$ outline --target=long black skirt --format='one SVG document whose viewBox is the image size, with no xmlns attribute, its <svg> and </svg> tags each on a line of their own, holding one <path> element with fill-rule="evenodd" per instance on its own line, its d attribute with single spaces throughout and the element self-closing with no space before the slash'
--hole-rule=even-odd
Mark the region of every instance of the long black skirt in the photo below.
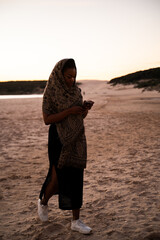
<svg viewBox="0 0 160 240">
<path fill-rule="evenodd" d="M 46 188 L 48 184 L 51 179 L 52 167 L 55 166 L 58 182 L 58 188 L 59 190 L 57 194 L 59 195 L 59 208 L 65 210 L 70 210 L 77 209 L 81 208 L 83 200 L 83 174 L 84 170 L 72 167 L 65 167 L 61 169 L 57 168 L 58 162 L 62 147 L 57 131 L 56 126 L 55 124 L 51 124 L 49 128 L 48 143 L 49 168 L 47 176 L 41 190 L 39 198 L 42 199 L 43 196 Z"/>
</svg>

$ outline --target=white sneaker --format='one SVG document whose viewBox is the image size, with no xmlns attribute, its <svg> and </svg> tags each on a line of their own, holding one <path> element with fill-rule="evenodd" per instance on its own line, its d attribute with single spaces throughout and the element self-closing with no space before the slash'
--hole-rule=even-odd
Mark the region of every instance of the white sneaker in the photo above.
<svg viewBox="0 0 160 240">
<path fill-rule="evenodd" d="M 71 223 L 71 230 L 80 232 L 81 233 L 86 234 L 90 234 L 92 230 L 91 228 L 86 225 L 79 219 L 77 220 L 73 220 Z"/>
<path fill-rule="evenodd" d="M 48 205 L 43 205 L 42 206 L 41 201 L 42 200 L 38 199 L 38 213 L 39 217 L 42 222 L 48 221 Z"/>
</svg>

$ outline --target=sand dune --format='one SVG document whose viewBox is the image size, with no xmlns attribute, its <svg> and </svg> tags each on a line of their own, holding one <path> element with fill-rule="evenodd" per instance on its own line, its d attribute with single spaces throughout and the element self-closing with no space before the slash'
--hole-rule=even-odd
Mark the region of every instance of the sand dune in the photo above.
<svg viewBox="0 0 160 240">
<path fill-rule="evenodd" d="M 67 240 L 81 239 L 98 240 L 139 240 L 160 239 L 160 169 L 159 165 L 160 153 L 160 95 L 156 92 L 146 92 L 142 93 L 140 89 L 135 89 L 131 86 L 120 86 L 113 87 L 102 81 L 82 81 L 81 89 L 85 99 L 91 99 L 95 101 L 95 105 L 86 118 L 85 123 L 88 146 L 88 158 L 87 169 L 85 170 L 84 189 L 84 201 L 81 213 L 81 218 L 93 228 L 93 232 L 90 236 L 86 236 L 70 231 L 71 211 L 59 211 L 57 196 L 52 198 L 49 203 L 49 222 L 45 223 L 41 223 L 37 216 L 37 201 L 40 189 L 46 175 L 48 166 L 47 149 L 47 135 L 48 127 L 44 125 L 41 113 L 41 105 L 42 99 L 38 98 L 32 99 L 6 99 L 0 100 L 0 107 L 1 111 L 0 120 L 1 131 L 0 135 L 1 139 L 0 144 L 1 149 L 0 164 L 1 175 L 0 180 L 0 239 L 6 240 L 10 239 L 17 240 L 27 239 L 28 240 L 42 240 L 46 239 Z"/>
</svg>

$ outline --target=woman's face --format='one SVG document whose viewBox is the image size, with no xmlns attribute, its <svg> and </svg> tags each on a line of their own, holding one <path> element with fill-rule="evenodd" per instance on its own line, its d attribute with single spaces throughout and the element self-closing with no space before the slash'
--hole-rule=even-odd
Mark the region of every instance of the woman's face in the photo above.
<svg viewBox="0 0 160 240">
<path fill-rule="evenodd" d="M 70 88 L 72 87 L 76 80 L 76 69 L 74 68 L 69 68 L 65 70 L 64 73 L 64 78 L 67 86 Z"/>
</svg>

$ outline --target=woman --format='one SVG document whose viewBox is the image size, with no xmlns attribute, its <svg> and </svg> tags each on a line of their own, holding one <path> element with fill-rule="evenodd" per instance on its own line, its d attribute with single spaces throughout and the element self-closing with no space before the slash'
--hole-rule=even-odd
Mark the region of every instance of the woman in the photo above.
<svg viewBox="0 0 160 240">
<path fill-rule="evenodd" d="M 49 78 L 44 92 L 42 109 L 43 111 L 43 118 L 46 125 L 50 124 L 48 144 L 48 152 L 50 165 L 48 174 L 41 190 L 38 202 L 38 212 L 39 218 L 43 221 L 48 221 L 48 202 L 51 197 L 57 193 L 59 196 L 59 208 L 65 210 L 72 210 L 73 215 L 73 219 L 71 223 L 71 229 L 88 235 L 91 231 L 91 228 L 87 226 L 79 219 L 80 215 L 80 209 L 82 205 L 83 191 L 83 176 L 84 168 L 86 168 L 86 160 L 87 156 L 86 151 L 86 140 L 84 130 L 83 118 L 87 116 L 88 110 L 92 107 L 93 103 L 92 101 L 89 106 L 83 104 L 81 91 L 76 84 L 76 66 L 73 59 L 63 59 L 56 64 Z"/>
</svg>

